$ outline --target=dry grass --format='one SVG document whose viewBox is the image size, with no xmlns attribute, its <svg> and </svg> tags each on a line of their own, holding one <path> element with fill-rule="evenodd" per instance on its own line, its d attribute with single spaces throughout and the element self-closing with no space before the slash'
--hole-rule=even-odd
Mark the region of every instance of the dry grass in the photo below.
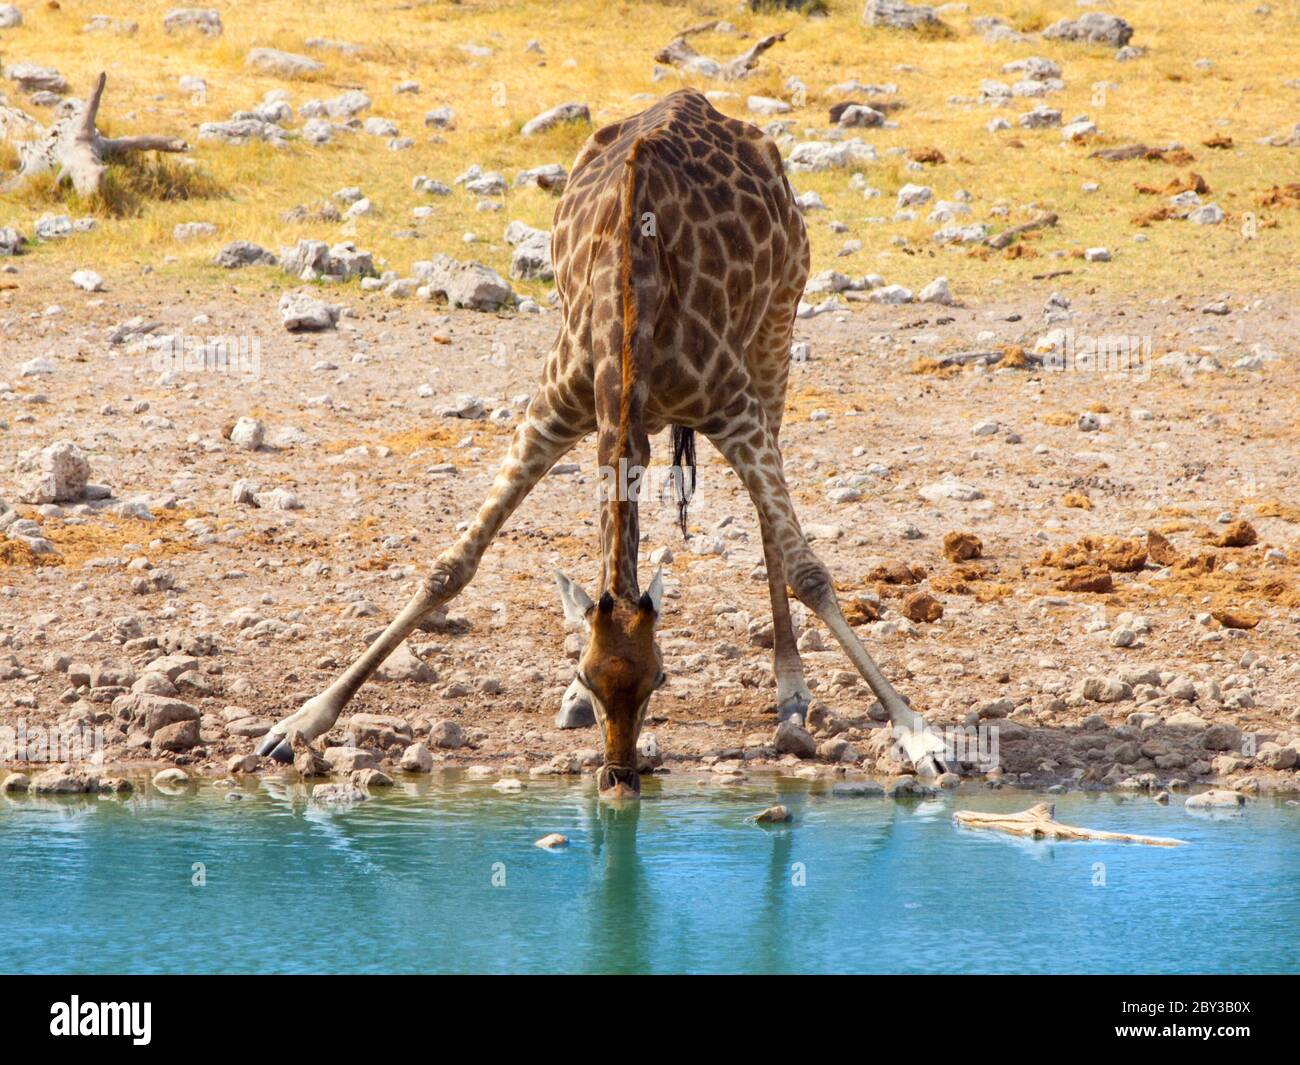
<svg viewBox="0 0 1300 1065">
<path fill-rule="evenodd" d="M 91 522 L 75 524 L 49 518 L 43 523 L 42 533 L 55 547 L 57 555 L 34 555 L 22 543 L 0 544 L 0 566 L 26 567 L 41 566 L 78 566 L 91 559 L 119 555 L 127 545 L 135 545 L 154 562 L 195 550 L 195 545 L 183 529 L 184 522 L 199 515 L 193 510 L 178 509 L 157 512 L 154 522 L 108 514 L 100 514 Z"/>
<path fill-rule="evenodd" d="M 511 191 L 501 213 L 481 214 L 465 193 L 432 202 L 411 190 L 411 176 L 421 172 L 448 182 L 475 161 L 510 178 L 523 167 L 571 160 L 588 131 L 576 127 L 525 140 L 518 127 L 541 109 L 569 100 L 587 101 L 598 124 L 632 113 L 682 79 L 652 80 L 653 53 L 679 30 L 714 17 L 729 18 L 748 39 L 711 33 L 692 39 L 699 51 L 730 59 L 763 33 L 785 30 L 788 38 L 765 55 L 754 77 L 733 85 L 687 77 L 689 85 L 736 92 L 719 107 L 744 118 L 747 94 L 786 95 L 785 79 L 796 75 L 809 86 L 807 103 L 791 115 L 802 130 L 826 128 L 830 85 L 850 79 L 896 82 L 908 107 L 895 115 L 898 130 L 864 131 L 883 159 L 865 173 L 884 198 L 865 201 L 841 172 L 793 177 L 797 189 L 818 191 L 832 209 L 810 216 L 815 268 L 882 273 L 891 281 L 917 288 L 942 272 L 963 297 L 1017 290 L 1058 250 L 1074 273 L 1051 284 L 1168 294 L 1225 286 L 1266 291 L 1292 287 L 1300 214 L 1270 192 L 1295 180 L 1297 152 L 1255 143 L 1294 124 L 1298 92 L 1283 85 L 1296 74 L 1288 41 L 1297 37 L 1297 8 L 1286 3 L 1264 17 L 1231 0 L 1153 0 L 1124 10 L 1149 57 L 1120 65 L 1108 49 L 1053 43 L 987 45 L 959 14 L 948 19 L 952 34 L 918 36 L 862 27 L 860 0 L 830 0 L 828 18 L 809 18 L 770 6 L 757 13 L 696 3 L 617 3 L 577 0 L 558 6 L 515 0 L 396 4 L 389 0 L 353 0 L 311 10 L 283 0 L 224 6 L 224 37 L 168 37 L 160 26 L 171 0 L 63 0 L 57 11 L 29 3 L 24 26 L 4 34 L 5 59 L 55 65 L 84 93 L 100 68 L 110 74 L 103 112 L 117 134 L 161 131 L 197 140 L 197 125 L 255 104 L 270 90 L 287 90 L 294 105 L 356 87 L 370 93 L 374 115 L 392 118 L 416 147 L 392 154 L 383 139 L 358 133 L 321 148 L 195 144 L 205 195 L 220 192 L 226 199 L 150 199 L 147 186 L 102 207 L 120 219 L 38 253 L 56 263 L 92 263 L 108 275 L 114 259 L 155 264 L 162 279 L 223 282 L 209 258 L 228 239 L 253 239 L 273 249 L 304 236 L 353 239 L 400 271 L 436 250 L 479 258 L 504 271 L 510 253 L 500 233 L 511 218 L 547 227 L 555 198 L 540 190 Z M 914 223 L 868 224 L 868 215 L 893 216 L 893 194 L 909 179 L 930 184 L 941 199 L 969 189 L 976 220 L 1002 201 L 1013 224 L 1044 208 L 1060 214 L 1060 225 L 1034 240 L 1033 256 L 933 250 L 924 216 Z M 1013 119 L 1036 101 L 1004 111 L 947 104 L 949 96 L 977 97 L 981 78 L 1000 77 L 1001 64 L 1034 53 L 1064 65 L 1067 89 L 1045 101 L 1069 118 L 1087 112 L 1103 131 L 1092 144 L 1063 146 L 1056 130 L 988 134 L 984 124 L 997 114 Z M 1205 178 L 1230 220 L 1220 227 L 1194 227 L 1176 220 L 1150 222 L 1139 245 L 1129 220 L 1152 206 L 1134 185 L 1163 187 L 1190 169 Z M 247 49 L 261 44 L 304 53 L 309 35 L 364 44 L 360 59 L 316 51 L 327 70 L 309 81 L 288 82 L 244 69 Z M 378 206 L 376 215 L 345 226 L 285 222 L 282 213 L 355 183 Z M 1134 142 L 1184 145 L 1195 161 L 1175 168 L 1160 159 L 1108 164 L 1087 158 L 1093 147 Z M 971 14 L 1000 14 L 1024 31 L 1080 12 L 1065 0 L 1027 6 L 1014 0 L 989 0 Z M 0 199 L 0 217 L 26 227 L 48 207 L 38 193 Z M 132 39 L 80 32 L 91 14 L 136 19 L 141 31 Z M 170 235 L 174 224 L 194 219 L 218 223 L 214 239 L 177 246 Z M 457 127 L 438 138 L 421 124 L 424 112 L 443 103 L 456 109 Z M 890 149 L 937 149 L 946 161 L 912 173 Z M 1069 258 L 1070 248 L 1110 246 L 1116 261 L 1089 264 Z M 393 234 L 412 227 L 411 208 L 426 201 L 435 209 L 413 241 Z M 194 102 L 177 85 L 189 73 L 208 79 L 207 101 Z M 863 251 L 840 260 L 833 253 L 851 235 L 863 239 Z M 421 95 L 394 95 L 393 85 L 409 77 L 422 83 Z M 894 235 L 904 235 L 922 251 L 908 256 L 888 246 Z M 458 47 L 470 41 L 493 49 L 491 58 L 476 58 Z M 1247 211 L 1261 222 L 1249 241 L 1240 230 Z M 484 238 L 471 252 L 461 240 L 467 231 Z M 845 221 L 849 234 L 831 233 L 829 219 Z M 1093 195 L 1081 191 L 1087 180 L 1102 184 Z M 1214 60 L 1208 71 L 1193 65 L 1200 56 Z M 1230 136 L 1232 148 L 1203 148 Z M 524 50 L 536 37 L 545 55 Z"/>
</svg>

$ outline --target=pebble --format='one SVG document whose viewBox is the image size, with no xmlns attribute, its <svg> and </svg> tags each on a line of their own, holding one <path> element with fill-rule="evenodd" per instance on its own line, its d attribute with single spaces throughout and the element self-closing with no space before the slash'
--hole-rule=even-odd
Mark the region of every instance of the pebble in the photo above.
<svg viewBox="0 0 1300 1065">
<path fill-rule="evenodd" d="M 778 804 L 769 807 L 753 816 L 752 820 L 758 823 L 786 823 L 792 821 L 793 817 L 786 806 Z"/>
</svg>

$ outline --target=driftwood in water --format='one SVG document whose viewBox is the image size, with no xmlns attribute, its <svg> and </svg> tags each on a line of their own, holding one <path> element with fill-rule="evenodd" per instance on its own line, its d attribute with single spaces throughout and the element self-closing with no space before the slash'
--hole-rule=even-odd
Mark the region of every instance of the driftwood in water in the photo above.
<svg viewBox="0 0 1300 1065">
<path fill-rule="evenodd" d="M 997 831 L 1038 839 L 1067 840 L 1096 840 L 1137 843 L 1156 846 L 1183 846 L 1184 841 L 1173 839 L 1094 830 L 1063 824 L 1055 820 L 1053 804 L 1041 803 L 1017 814 L 999 814 L 970 811 L 959 811 L 954 814 L 954 820 L 963 827 Z"/>
<path fill-rule="evenodd" d="M 157 135 L 105 138 L 95 126 L 106 82 L 106 75 L 101 73 L 90 96 L 82 106 L 42 131 L 33 120 L 28 127 L 18 116 L 23 114 L 9 107 L 0 118 L 0 129 L 26 130 L 34 135 L 17 142 L 21 163 L 19 172 L 11 186 L 41 174 L 55 172 L 57 184 L 68 179 L 81 196 L 90 196 L 98 192 L 107 164 L 117 157 L 134 152 L 151 151 L 175 153 L 188 151 L 188 145 L 181 139 Z"/>
</svg>

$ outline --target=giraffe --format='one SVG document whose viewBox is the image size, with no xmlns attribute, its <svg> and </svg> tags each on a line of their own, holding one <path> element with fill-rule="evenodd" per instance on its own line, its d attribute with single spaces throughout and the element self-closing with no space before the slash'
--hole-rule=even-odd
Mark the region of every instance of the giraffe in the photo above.
<svg viewBox="0 0 1300 1065">
<path fill-rule="evenodd" d="M 566 699 L 588 700 L 603 734 L 605 761 L 597 776 L 601 795 L 634 798 L 640 791 L 636 747 L 649 699 L 666 678 L 655 632 L 664 602 L 660 572 L 643 593 L 638 583 L 638 502 L 621 476 L 649 465 L 651 436 L 672 425 L 679 452 L 693 455 L 693 433 L 703 433 L 738 475 L 758 512 L 772 610 L 778 717 L 801 717 L 811 701 L 796 643 L 789 602 L 790 591 L 827 626 L 883 706 L 901 747 L 924 772 L 943 773 L 942 742 L 886 679 L 840 611 L 830 574 L 805 540 L 785 481 L 778 437 L 784 408 L 793 325 L 810 266 L 807 235 L 775 142 L 753 125 L 722 115 L 697 91 L 683 88 L 636 115 L 596 130 L 579 153 L 554 218 L 552 251 L 563 322 L 532 397 L 487 497 L 464 532 L 435 562 L 411 599 L 377 639 L 325 690 L 271 728 L 257 752 L 288 762 L 295 736 L 310 741 L 331 729 L 343 707 L 374 670 L 431 612 L 449 602 L 468 584 L 497 532 L 534 486 L 573 445 L 595 430 L 601 471 L 619 471 L 600 498 L 600 581 L 595 599 L 563 573 L 556 576 L 565 619 L 585 629 L 587 642 Z"/>
</svg>

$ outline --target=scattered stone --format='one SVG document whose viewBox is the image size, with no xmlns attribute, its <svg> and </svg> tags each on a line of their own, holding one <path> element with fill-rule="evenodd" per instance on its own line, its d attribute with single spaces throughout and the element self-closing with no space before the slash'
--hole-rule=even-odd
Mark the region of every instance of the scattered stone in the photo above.
<svg viewBox="0 0 1300 1065">
<path fill-rule="evenodd" d="M 816 741 L 804 728 L 793 720 L 786 719 L 778 724 L 773 737 L 773 746 L 778 754 L 793 754 L 800 758 L 809 758 L 815 756 L 817 749 Z"/>
<path fill-rule="evenodd" d="M 79 794 L 90 793 L 98 790 L 98 777 L 87 773 L 81 769 L 70 764 L 64 764 L 49 768 L 31 777 L 28 786 L 30 791 L 37 794 Z"/>
<path fill-rule="evenodd" d="M 375 677 L 381 681 L 408 682 L 431 684 L 438 679 L 436 671 L 415 655 L 407 643 L 403 642 L 392 652 L 376 670 Z"/>
<path fill-rule="evenodd" d="M 455 124 L 455 112 L 450 106 L 440 106 L 425 113 L 423 120 L 426 127 L 438 129 L 452 129 Z"/>
<path fill-rule="evenodd" d="M 91 465 L 80 449 L 71 441 L 58 441 L 37 452 L 27 452 L 19 457 L 19 468 L 31 473 L 21 484 L 18 498 L 23 502 L 34 504 L 45 504 L 76 501 L 85 495 Z"/>
<path fill-rule="evenodd" d="M 270 48 L 260 47 L 251 49 L 247 55 L 245 65 L 259 72 L 286 79 L 296 79 L 323 71 L 325 66 L 319 61 L 306 56 Z"/>
<path fill-rule="evenodd" d="M 948 278 L 941 276 L 932 281 L 921 290 L 917 298 L 919 302 L 936 304 L 944 306 L 952 306 L 955 302 L 949 286 Z"/>
<path fill-rule="evenodd" d="M 517 221 L 507 226 L 504 236 L 506 241 L 515 248 L 511 258 L 510 275 L 513 279 L 550 281 L 555 279 L 551 259 L 551 240 L 549 231 L 538 230 Z"/>
<path fill-rule="evenodd" d="M 873 781 L 861 780 L 863 781 L 847 781 L 834 784 L 831 790 L 832 797 L 839 798 L 876 798 L 884 796 L 885 790 L 883 786 Z"/>
<path fill-rule="evenodd" d="M 186 751 L 197 745 L 200 741 L 199 722 L 196 718 L 176 722 L 158 727 L 153 731 L 151 739 L 151 749 L 155 752 L 181 752 Z"/>
<path fill-rule="evenodd" d="M 284 294 L 279 303 L 279 309 L 285 329 L 290 332 L 317 332 L 335 329 L 341 313 L 341 308 L 318 299 L 308 291 L 298 291 Z"/>
<path fill-rule="evenodd" d="M 216 235 L 217 227 L 214 223 L 202 222 L 179 223 L 173 227 L 173 239 L 179 242 L 184 242 L 206 238 Z"/>
<path fill-rule="evenodd" d="M 402 754 L 399 765 L 402 770 L 413 773 L 428 773 L 432 771 L 433 763 L 432 755 L 428 748 L 422 743 L 414 743 L 407 747 Z"/>
<path fill-rule="evenodd" d="M 465 746 L 467 741 L 463 730 L 457 723 L 449 719 L 442 719 L 431 726 L 429 734 L 429 742 L 434 746 L 447 749 L 457 749 Z"/>
<path fill-rule="evenodd" d="M 286 132 L 280 125 L 253 117 L 247 117 L 218 122 L 202 122 L 199 127 L 199 139 L 216 141 L 237 146 L 253 141 L 264 141 L 276 147 L 283 147 L 289 141 Z"/>
<path fill-rule="evenodd" d="M 437 296 L 446 300 L 450 306 L 490 311 L 514 302 L 514 293 L 509 283 L 492 269 L 476 261 L 462 263 L 444 254 L 439 254 L 433 260 L 417 262 L 413 267 L 413 274 L 423 282 L 418 294 L 427 299 Z"/>
<path fill-rule="evenodd" d="M 883 26 L 888 28 L 913 30 L 921 28 L 943 25 L 932 7 L 920 5 L 914 6 L 898 0 L 868 0 L 863 12 L 862 21 L 869 26 Z"/>
<path fill-rule="evenodd" d="M 573 123 L 581 123 L 590 124 L 590 111 L 586 104 L 571 102 L 559 105 L 538 115 L 524 124 L 520 131 L 523 136 L 532 136 L 547 132 L 562 124 Z"/>
<path fill-rule="evenodd" d="M 93 271 L 84 269 L 75 271 L 69 279 L 73 285 L 87 292 L 98 292 L 103 290 L 104 286 L 103 278 Z"/>
<path fill-rule="evenodd" d="M 265 428 L 261 422 L 253 418 L 244 416 L 238 419 L 234 424 L 229 435 L 231 442 L 237 446 L 250 451 L 256 451 L 262 447 L 265 437 Z"/>
<path fill-rule="evenodd" d="M 29 63 L 17 63 L 7 68 L 6 76 L 17 84 L 21 91 L 30 94 L 43 92 L 58 95 L 67 94 L 69 87 L 65 77 L 56 70 Z"/>
<path fill-rule="evenodd" d="M 1116 703 L 1132 698 L 1132 690 L 1130 686 L 1117 678 L 1090 677 L 1085 680 L 1082 689 L 1082 696 L 1089 701 L 1103 703 Z"/>
<path fill-rule="evenodd" d="M 240 240 L 229 243 L 218 253 L 214 260 L 215 264 L 227 269 L 233 269 L 263 265 L 275 265 L 278 261 L 276 256 L 255 243 Z"/>
<path fill-rule="evenodd" d="M 1041 106 L 1031 111 L 1021 115 L 1018 120 L 1018 124 L 1023 128 L 1028 129 L 1054 128 L 1061 126 L 1061 112 L 1057 109 Z"/>
<path fill-rule="evenodd" d="M 212 37 L 221 36 L 223 32 L 223 26 L 220 14 L 216 9 L 187 8 L 177 8 L 166 13 L 163 20 L 164 31 L 173 34 L 188 31 L 196 31 L 206 36 Z"/>
<path fill-rule="evenodd" d="M 1209 726 L 1205 731 L 1202 737 L 1202 745 L 1204 749 L 1216 751 L 1237 751 L 1241 749 L 1242 739 L 1241 731 L 1237 726 L 1225 723 L 1216 723 Z"/>
<path fill-rule="evenodd" d="M 1118 49 L 1127 46 L 1133 34 L 1133 27 L 1123 19 L 1113 15 L 1097 12 L 1089 12 L 1076 19 L 1062 19 L 1044 29 L 1041 34 L 1044 39 L 1107 45 Z"/>
</svg>

